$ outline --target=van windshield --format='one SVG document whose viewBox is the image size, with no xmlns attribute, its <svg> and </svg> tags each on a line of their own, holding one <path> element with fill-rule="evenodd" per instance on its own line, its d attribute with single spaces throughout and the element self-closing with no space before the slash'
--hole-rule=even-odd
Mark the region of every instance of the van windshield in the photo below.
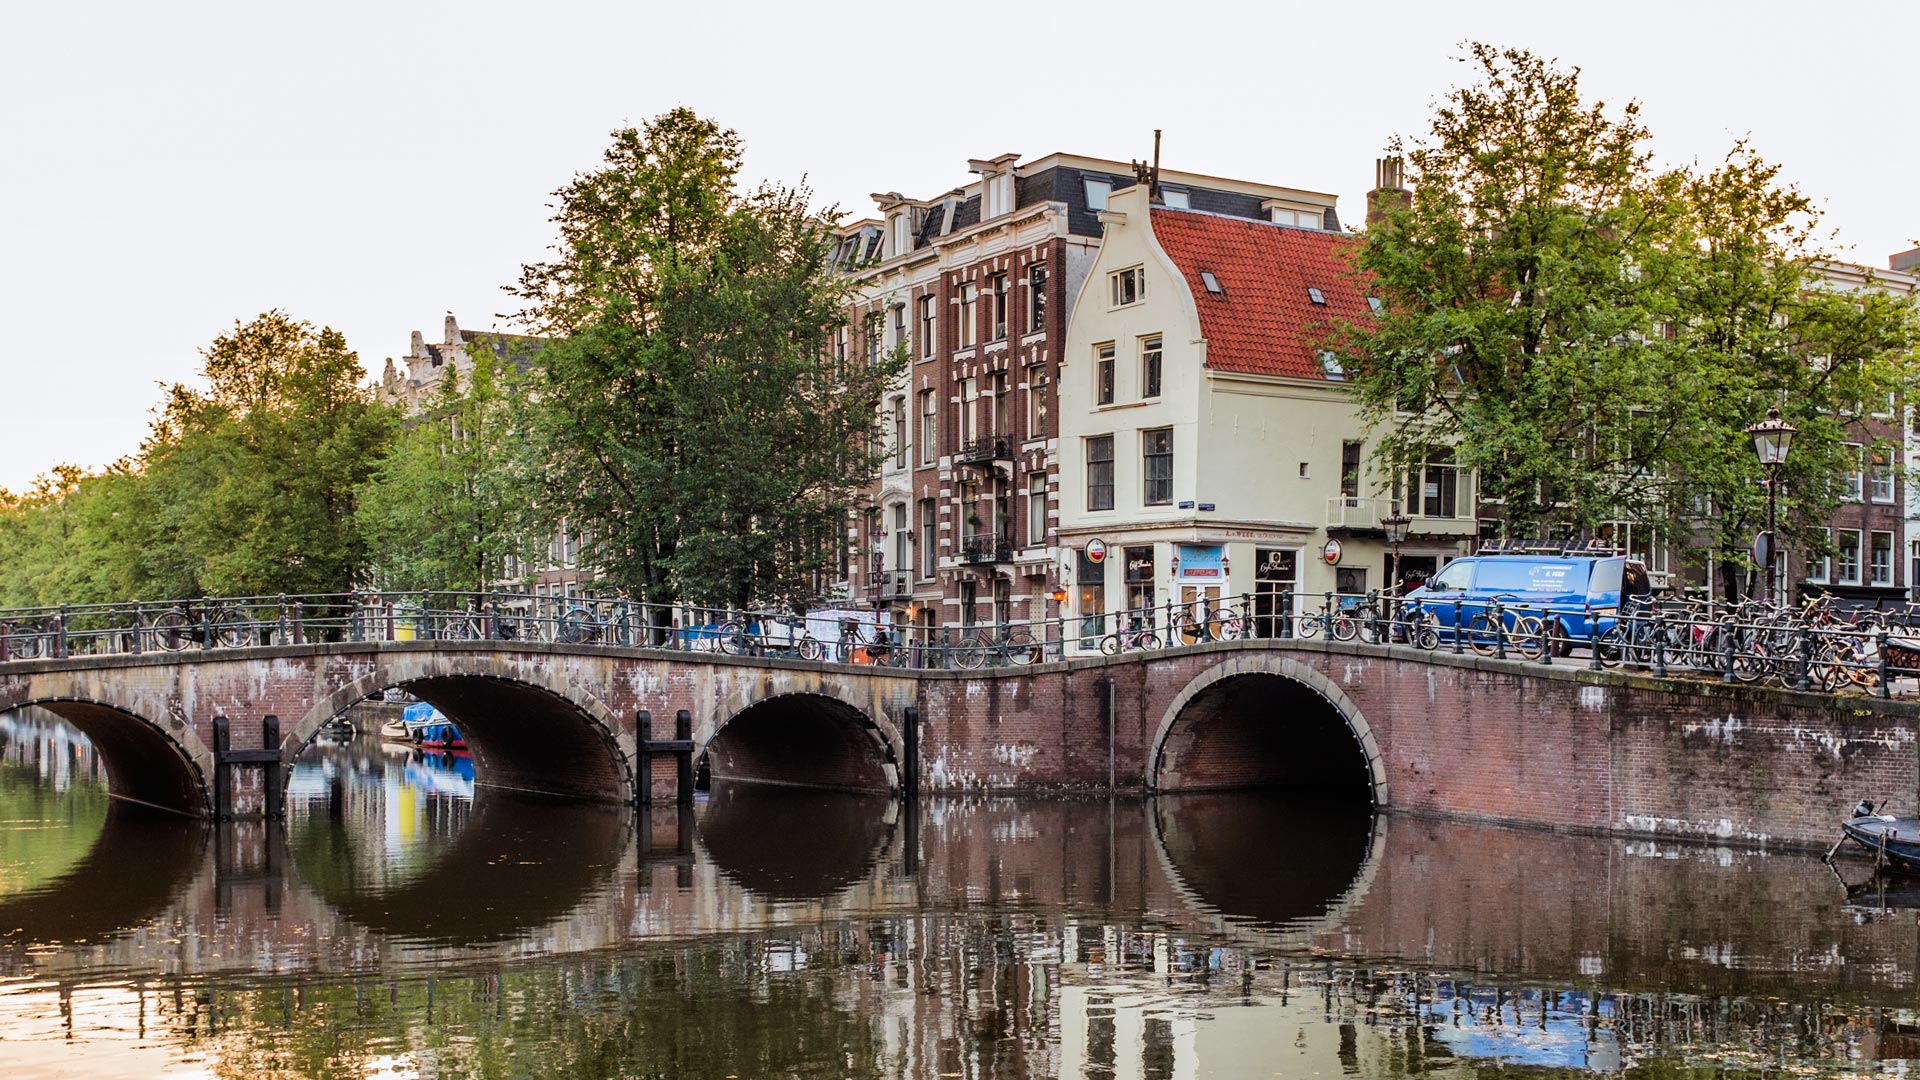
<svg viewBox="0 0 1920 1080">
<path fill-rule="evenodd" d="M 1474 585 L 1475 591 L 1504 592 L 1527 594 L 1559 594 L 1584 593 L 1591 567 L 1589 563 L 1506 561 L 1490 560 L 1480 563 Z"/>
</svg>

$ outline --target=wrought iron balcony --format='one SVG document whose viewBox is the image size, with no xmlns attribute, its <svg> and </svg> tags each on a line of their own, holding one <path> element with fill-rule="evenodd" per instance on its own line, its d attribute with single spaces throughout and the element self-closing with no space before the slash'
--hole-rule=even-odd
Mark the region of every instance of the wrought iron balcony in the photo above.
<svg viewBox="0 0 1920 1080">
<path fill-rule="evenodd" d="M 993 435 L 973 440 L 963 445 L 954 455 L 954 463 L 966 465 L 990 463 L 996 461 L 1012 461 L 1014 456 L 1010 439 L 1004 436 Z"/>
<path fill-rule="evenodd" d="M 870 575 L 868 591 L 871 598 L 878 600 L 901 599 L 911 597 L 913 588 L 913 576 L 911 570 L 877 571 Z"/>
<path fill-rule="evenodd" d="M 1009 538 L 1005 535 L 989 533 L 976 533 L 966 536 L 961 553 L 962 562 L 968 564 L 988 564 L 1013 562 L 1013 547 Z"/>
</svg>

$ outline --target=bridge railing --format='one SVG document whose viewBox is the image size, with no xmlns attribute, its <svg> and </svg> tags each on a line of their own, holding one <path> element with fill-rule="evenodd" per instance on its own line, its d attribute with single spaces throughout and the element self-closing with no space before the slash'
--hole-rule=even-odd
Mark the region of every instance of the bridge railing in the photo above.
<svg viewBox="0 0 1920 1080">
<path fill-rule="evenodd" d="M 1248 638 L 1325 638 L 1391 644 L 1552 664 L 1579 663 L 1829 692 L 1852 690 L 1890 696 L 1900 681 L 1920 679 L 1920 607 L 1846 614 L 1819 600 L 1793 607 L 1643 597 L 1618 608 L 1532 602 L 1523 596 L 1411 599 L 1383 592 L 1310 595 L 1284 591 L 1168 602 L 1107 612 L 961 626 L 885 625 L 868 615 L 746 611 L 682 604 L 650 605 L 619 597 L 498 592 L 371 592 L 214 598 L 150 603 L 0 609 L 0 661 L 220 649 L 330 641 L 514 641 L 649 648 L 925 669 L 972 669 L 1036 664 L 1085 655 L 1114 655 Z"/>
</svg>

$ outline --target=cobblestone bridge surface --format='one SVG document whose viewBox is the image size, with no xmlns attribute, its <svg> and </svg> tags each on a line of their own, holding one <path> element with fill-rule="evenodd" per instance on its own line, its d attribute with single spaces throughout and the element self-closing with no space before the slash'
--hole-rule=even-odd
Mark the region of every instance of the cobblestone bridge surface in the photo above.
<svg viewBox="0 0 1920 1080">
<path fill-rule="evenodd" d="M 96 743 L 116 796 L 185 813 L 254 818 L 275 811 L 293 760 L 327 721 L 368 696 L 398 687 L 438 706 L 466 732 L 482 784 L 591 801 L 640 802 L 641 713 L 651 716 L 653 739 L 667 738 L 683 712 L 695 755 L 714 779 L 889 793 L 1154 792 L 1309 786 L 1400 811 L 1622 835 L 1685 837 L 1761 847 L 1825 844 L 1841 812 L 1858 797 L 1891 797 L 1896 808 L 1920 799 L 1920 706 L 1348 643 L 1317 641 L 1237 641 L 986 672 L 923 671 L 645 650 L 500 642 L 343 643 L 0 664 L 0 710 L 41 706 L 77 726 Z M 650 788 L 659 799 L 675 797 L 675 769 L 653 768 Z M 219 751 L 216 718 L 225 718 L 230 749 Z"/>
</svg>

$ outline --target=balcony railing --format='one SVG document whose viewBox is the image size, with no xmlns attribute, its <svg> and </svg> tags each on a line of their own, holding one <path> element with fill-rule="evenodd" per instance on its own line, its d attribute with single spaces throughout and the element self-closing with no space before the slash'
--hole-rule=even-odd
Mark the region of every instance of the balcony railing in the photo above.
<svg viewBox="0 0 1920 1080">
<path fill-rule="evenodd" d="M 870 596 L 875 599 L 897 599 L 910 597 L 913 589 L 913 575 L 911 571 L 895 570 L 876 572 L 870 575 L 868 590 Z"/>
<path fill-rule="evenodd" d="M 1004 436 L 992 435 L 966 442 L 953 456 L 956 464 L 982 464 L 1001 460 L 1012 461 L 1013 457 L 1011 440 Z"/>
<path fill-rule="evenodd" d="M 1327 524 L 1328 532 L 1371 533 L 1384 533 L 1383 520 L 1392 513 L 1395 503 L 1392 499 L 1343 496 L 1335 496 L 1328 499 Z M 1443 537 L 1472 537 L 1478 535 L 1478 520 L 1470 514 L 1455 517 L 1427 516 L 1415 509 L 1407 512 L 1410 523 L 1409 532 L 1412 536 Z"/>
<path fill-rule="evenodd" d="M 965 536 L 961 555 L 963 564 L 987 564 L 1013 562 L 1013 549 L 1010 539 L 1004 535 L 988 533 L 978 533 Z"/>
</svg>

